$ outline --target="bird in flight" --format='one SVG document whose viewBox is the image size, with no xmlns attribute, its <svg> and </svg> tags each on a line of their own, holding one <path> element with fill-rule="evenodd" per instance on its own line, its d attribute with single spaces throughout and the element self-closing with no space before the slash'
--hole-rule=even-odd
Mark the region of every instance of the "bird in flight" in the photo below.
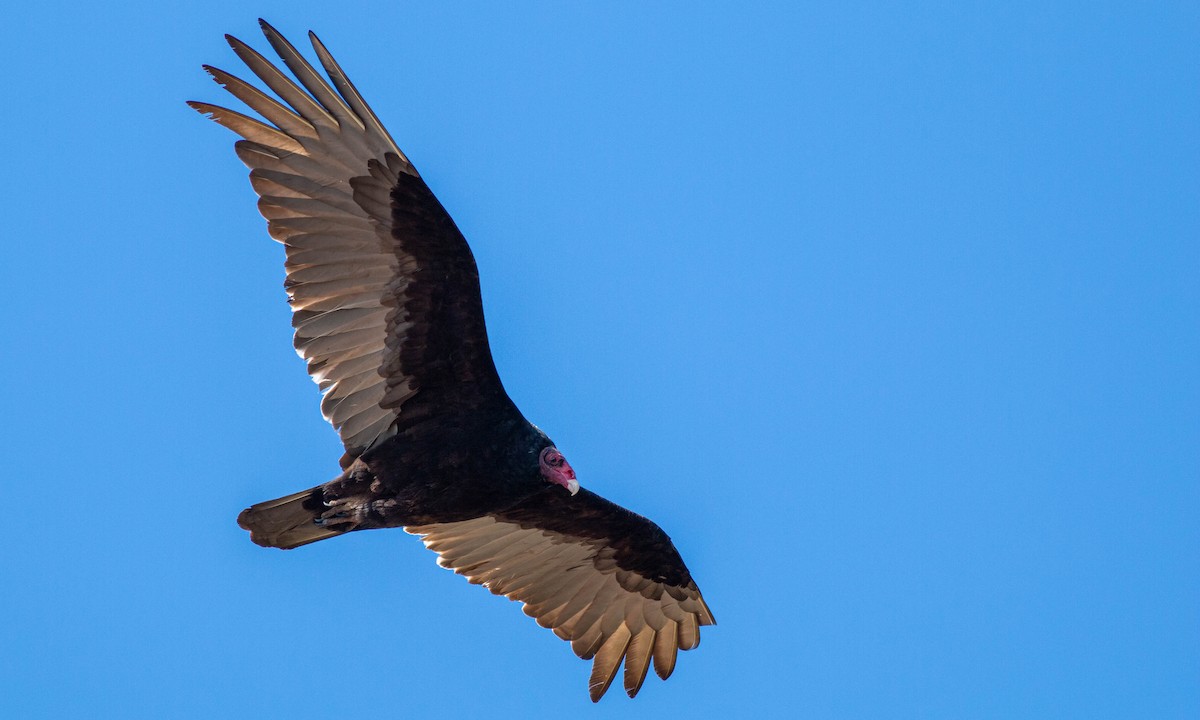
<svg viewBox="0 0 1200 720">
<path fill-rule="evenodd" d="M 271 25 L 259 21 L 267 39 L 295 80 L 237 38 L 225 36 L 235 53 L 276 97 L 223 70 L 204 65 L 216 81 L 263 119 L 199 101 L 187 104 L 241 136 L 234 150 L 247 167 L 271 236 L 286 247 L 286 291 L 293 312 L 294 346 L 322 391 L 321 414 L 335 427 L 345 448 L 338 477 L 310 489 L 254 505 L 240 513 L 238 522 L 260 546 L 290 549 L 353 531 L 402 527 L 439 555 L 437 563 L 523 605 L 524 612 L 571 645 L 578 657 L 593 660 L 588 694 L 598 702 L 624 664 L 623 685 L 630 698 L 640 690 L 651 664 L 662 680 L 673 673 L 678 651 L 697 647 L 700 627 L 716 621 L 670 538 L 653 522 L 580 487 L 574 469 L 546 434 L 527 421 L 503 389 L 488 346 L 476 263 L 464 236 L 325 47 L 312 32 L 309 36 L 328 81 Z"/>
</svg>

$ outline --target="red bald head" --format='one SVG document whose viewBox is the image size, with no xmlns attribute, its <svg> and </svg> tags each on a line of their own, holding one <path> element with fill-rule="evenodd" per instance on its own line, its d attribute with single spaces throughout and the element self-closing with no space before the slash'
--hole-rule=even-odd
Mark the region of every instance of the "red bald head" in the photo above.
<svg viewBox="0 0 1200 720">
<path fill-rule="evenodd" d="M 574 471 L 561 453 L 555 446 L 549 446 L 542 450 L 539 459 L 540 469 L 543 477 L 549 482 L 563 486 L 573 495 L 577 493 L 580 487 Z"/>
</svg>

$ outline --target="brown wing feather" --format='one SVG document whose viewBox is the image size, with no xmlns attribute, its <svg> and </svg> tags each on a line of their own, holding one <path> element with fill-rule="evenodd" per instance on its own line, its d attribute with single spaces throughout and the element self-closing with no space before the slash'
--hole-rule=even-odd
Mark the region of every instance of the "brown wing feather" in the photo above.
<svg viewBox="0 0 1200 720">
<path fill-rule="evenodd" d="M 574 498 L 552 489 L 503 512 L 465 521 L 407 527 L 408 532 L 422 536 L 425 545 L 439 554 L 438 563 L 499 594 L 523 603 L 525 612 L 569 642 L 577 656 L 594 661 L 588 689 L 594 702 L 606 692 L 624 661 L 624 690 L 632 697 L 640 690 L 652 661 L 658 676 L 665 679 L 673 672 L 677 650 L 689 650 L 699 643 L 699 626 L 716 623 L 700 592 L 667 536 L 655 524 L 583 489 Z"/>
<path fill-rule="evenodd" d="M 315 34 L 310 38 L 332 85 L 278 32 L 263 22 L 264 34 L 299 84 L 246 44 L 227 35 L 230 45 L 256 77 L 283 102 L 227 72 L 206 66 L 216 81 L 265 118 L 267 122 L 203 102 L 190 105 L 245 138 L 235 145 L 239 157 L 251 168 L 251 180 L 272 237 L 286 245 L 286 287 L 293 312 L 295 346 L 324 395 L 321 411 L 337 430 L 347 451 L 344 466 L 366 449 L 396 433 L 399 420 L 426 417 L 430 407 L 465 409 L 504 396 L 487 344 L 476 267 L 464 237 Z"/>
</svg>

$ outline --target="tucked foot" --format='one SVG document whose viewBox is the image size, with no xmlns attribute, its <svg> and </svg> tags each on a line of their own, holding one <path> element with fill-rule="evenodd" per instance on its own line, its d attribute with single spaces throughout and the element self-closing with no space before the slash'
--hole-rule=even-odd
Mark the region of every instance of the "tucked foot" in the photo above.
<svg viewBox="0 0 1200 720">
<path fill-rule="evenodd" d="M 360 502 L 353 498 L 347 498 L 328 501 L 323 502 L 325 510 L 313 518 L 313 523 L 327 529 L 342 532 L 350 531 L 359 527 L 365 518 L 365 512 Z"/>
</svg>

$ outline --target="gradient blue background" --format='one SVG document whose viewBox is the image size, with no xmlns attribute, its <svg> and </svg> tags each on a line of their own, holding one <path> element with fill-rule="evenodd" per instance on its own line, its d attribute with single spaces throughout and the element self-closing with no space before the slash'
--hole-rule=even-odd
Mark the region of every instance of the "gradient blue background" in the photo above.
<svg viewBox="0 0 1200 720">
<path fill-rule="evenodd" d="M 0 339 L 6 409 L 0 417 L 5 516 L 0 593 L 0 702 L 10 718 L 524 717 L 1200 718 L 1200 13 L 1194 3 L 837 3 L 834 9 L 783 3 L 732 8 L 481 4 L 213 2 L 202 8 L 50 2 L 3 9 L 5 90 Z M 359 534 L 285 553 L 254 547 L 233 520 L 243 506 L 332 478 L 341 450 L 291 344 L 280 247 L 268 239 L 230 133 L 184 107 L 184 99 L 227 101 L 199 64 L 242 70 L 220 35 L 228 31 L 266 50 L 254 20 L 261 13 L 299 44 L 317 29 L 474 244 L 495 355 L 510 395 L 565 450 L 586 486 L 659 521 L 680 546 L 720 621 L 665 685 L 652 677 L 634 702 L 615 688 L 596 709 L 586 699 L 587 666 L 510 604 L 439 568 L 417 540 L 398 531 Z"/>
</svg>

